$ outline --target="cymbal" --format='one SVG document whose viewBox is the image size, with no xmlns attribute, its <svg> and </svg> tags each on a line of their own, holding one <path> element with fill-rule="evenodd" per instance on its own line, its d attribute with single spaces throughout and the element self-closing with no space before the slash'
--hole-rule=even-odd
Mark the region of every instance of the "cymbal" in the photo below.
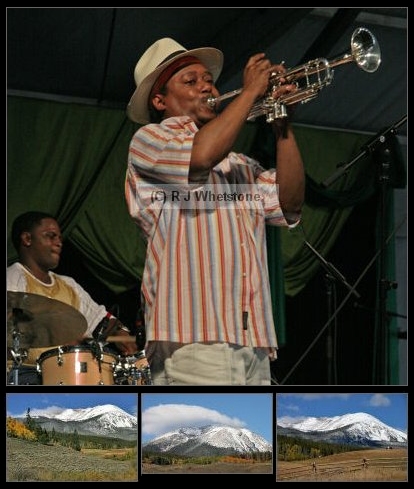
<svg viewBox="0 0 414 489">
<path fill-rule="evenodd" d="M 7 291 L 7 347 L 16 348 L 14 338 L 18 339 L 17 347 L 25 349 L 67 344 L 81 339 L 87 328 L 87 322 L 84 316 L 73 307 L 62 302 L 39 295 L 21 292 Z"/>
</svg>

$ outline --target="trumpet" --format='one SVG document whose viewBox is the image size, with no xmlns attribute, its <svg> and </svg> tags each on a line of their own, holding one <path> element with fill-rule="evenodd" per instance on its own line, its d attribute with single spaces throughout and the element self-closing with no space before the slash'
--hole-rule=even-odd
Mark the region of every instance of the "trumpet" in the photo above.
<svg viewBox="0 0 414 489">
<path fill-rule="evenodd" d="M 351 38 L 351 51 L 337 56 L 330 61 L 324 58 L 318 58 L 294 68 L 289 69 L 284 72 L 272 72 L 269 77 L 269 85 L 265 95 L 254 104 L 249 113 L 247 120 L 251 121 L 262 115 L 266 115 L 266 122 L 270 123 L 277 119 L 287 117 L 287 110 L 286 106 L 297 103 L 306 103 L 314 99 L 321 89 L 329 85 L 332 81 L 334 72 L 332 68 L 351 62 L 355 62 L 359 68 L 369 73 L 376 72 L 381 62 L 381 52 L 375 36 L 367 29 L 362 26 L 353 31 Z M 212 107 L 224 100 L 236 96 L 241 93 L 243 89 L 237 89 L 217 97 L 210 97 L 206 102 Z M 273 94 L 282 84 L 282 79 L 284 84 L 296 84 L 297 88 L 296 92 L 284 94 L 277 98 L 273 98 Z"/>
</svg>

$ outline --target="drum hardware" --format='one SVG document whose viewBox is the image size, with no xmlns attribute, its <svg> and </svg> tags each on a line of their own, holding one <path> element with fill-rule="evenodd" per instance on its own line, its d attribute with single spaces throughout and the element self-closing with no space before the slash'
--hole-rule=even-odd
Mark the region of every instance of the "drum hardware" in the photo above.
<svg viewBox="0 0 414 489">
<path fill-rule="evenodd" d="M 21 349 L 17 347 L 15 352 L 13 349 L 9 350 L 10 354 L 12 357 L 13 362 L 17 365 L 21 365 L 28 355 L 26 350 L 21 350 Z"/>
<path fill-rule="evenodd" d="M 57 363 L 59 367 L 63 365 L 63 351 L 61 347 L 58 347 L 58 352 Z"/>
<path fill-rule="evenodd" d="M 11 385 L 19 385 L 19 368 L 22 364 L 25 358 L 27 358 L 27 350 L 20 348 L 20 341 L 21 333 L 19 327 L 19 322 L 31 321 L 34 317 L 29 313 L 24 311 L 20 308 L 12 307 L 12 330 L 11 332 L 13 347 L 8 350 L 12 358 L 12 365 L 10 378 L 11 380 Z"/>
<path fill-rule="evenodd" d="M 149 365 L 143 350 L 133 355 L 124 357 L 119 357 L 118 363 L 114 367 L 114 373 L 115 383 L 119 385 L 152 385 L 152 380 Z"/>
<path fill-rule="evenodd" d="M 97 361 L 99 373 L 102 373 L 103 350 L 99 341 L 95 340 L 92 340 L 89 344 L 91 351 L 92 354 Z"/>
</svg>

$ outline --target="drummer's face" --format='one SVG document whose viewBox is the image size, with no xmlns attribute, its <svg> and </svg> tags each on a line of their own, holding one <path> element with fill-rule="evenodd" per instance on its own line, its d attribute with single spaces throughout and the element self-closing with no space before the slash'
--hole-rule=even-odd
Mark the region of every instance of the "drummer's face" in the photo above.
<svg viewBox="0 0 414 489">
<path fill-rule="evenodd" d="M 49 270 L 57 267 L 59 263 L 62 246 L 62 237 L 58 223 L 53 218 L 46 218 L 41 221 L 41 224 L 34 229 L 31 233 L 31 242 L 32 256 L 38 263 L 42 267 Z"/>
</svg>

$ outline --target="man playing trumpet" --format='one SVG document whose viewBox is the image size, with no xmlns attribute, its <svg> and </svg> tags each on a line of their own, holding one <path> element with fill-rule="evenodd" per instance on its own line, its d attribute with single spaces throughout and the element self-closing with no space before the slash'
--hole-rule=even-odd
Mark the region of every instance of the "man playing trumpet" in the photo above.
<svg viewBox="0 0 414 489">
<path fill-rule="evenodd" d="M 146 50 L 135 67 L 136 89 L 127 108 L 128 117 L 142 125 L 131 139 L 125 185 L 126 199 L 130 215 L 141 229 L 148 243 L 146 262 L 142 280 L 142 302 L 144 306 L 147 344 L 146 350 L 154 385 L 269 385 L 271 381 L 269 358 L 276 358 L 277 343 L 270 292 L 265 225 L 293 227 L 299 223 L 304 197 L 304 172 L 302 160 L 291 126 L 284 131 L 275 130 L 276 159 L 274 168 L 267 170 L 249 156 L 232 152 L 232 148 L 255 102 L 267 92 L 271 73 L 285 71 L 283 64 L 273 65 L 262 52 L 250 57 L 244 69 L 242 91 L 219 114 L 209 101 L 219 96 L 215 83 L 222 69 L 223 53 L 210 47 L 187 50 L 169 37 L 157 41 Z M 298 89 L 295 84 L 282 84 L 272 93 L 275 98 Z"/>
</svg>

